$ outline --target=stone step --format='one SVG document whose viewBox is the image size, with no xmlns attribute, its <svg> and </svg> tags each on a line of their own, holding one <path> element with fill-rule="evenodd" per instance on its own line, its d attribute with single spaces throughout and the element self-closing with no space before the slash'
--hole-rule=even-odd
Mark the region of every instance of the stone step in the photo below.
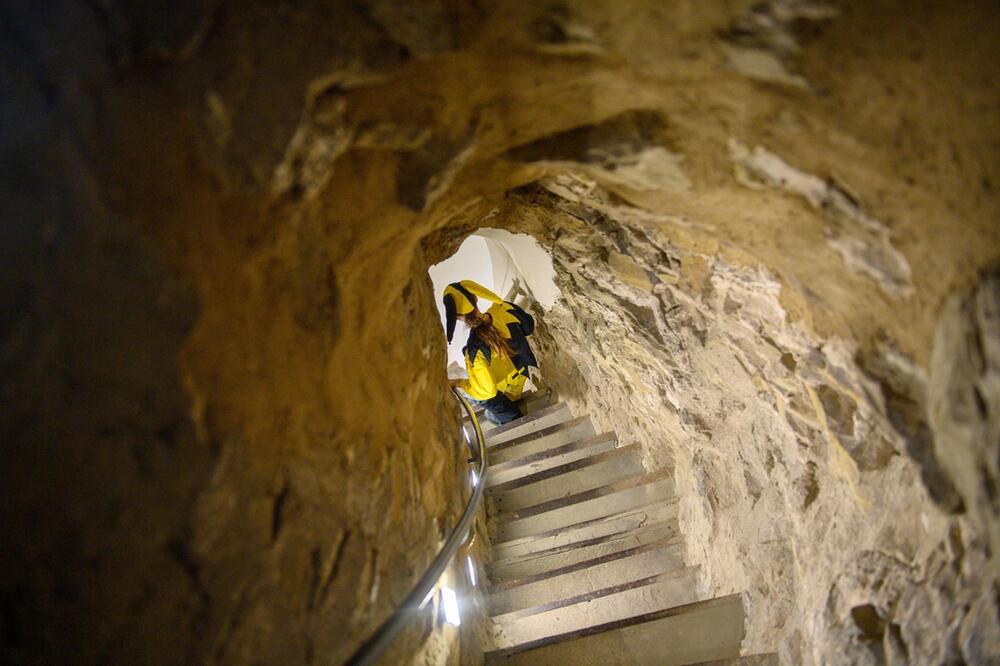
<svg viewBox="0 0 1000 666">
<path fill-rule="evenodd" d="M 621 586 L 631 582 L 684 568 L 681 543 L 676 538 L 645 544 L 522 579 L 502 583 L 492 588 L 489 601 L 491 614 L 496 615 L 532 607 L 540 606 L 604 589 Z"/>
<path fill-rule="evenodd" d="M 739 649 L 744 636 L 744 613 L 739 595 L 731 595 L 631 617 L 580 631 L 551 636 L 507 650 L 487 653 L 486 664 L 521 666 L 676 666 L 695 664 L 702 666 L 777 666 L 778 661 L 759 661 L 761 657 L 774 658 L 770 655 L 739 658 Z"/>
<path fill-rule="evenodd" d="M 616 447 L 617 439 L 615 433 L 604 433 L 568 443 L 560 446 L 512 460 L 494 464 L 491 462 L 491 475 L 488 484 L 494 486 L 509 483 L 526 476 L 547 470 L 611 450 Z"/>
<path fill-rule="evenodd" d="M 671 469 L 619 481 L 602 487 L 496 516 L 493 533 L 493 543 L 500 543 L 514 539 L 537 535 L 619 513 L 660 500 L 666 500 L 674 496 L 674 486 Z"/>
<path fill-rule="evenodd" d="M 556 424 L 564 422 L 573 418 L 569 407 L 564 403 L 556 403 L 508 423 L 494 427 L 486 434 L 487 444 L 490 447 L 533 433 Z"/>
<path fill-rule="evenodd" d="M 591 560 L 658 541 L 678 538 L 679 532 L 677 522 L 672 520 L 666 522 L 650 524 L 627 532 L 598 537 L 589 540 L 513 558 L 493 562 L 488 568 L 490 579 L 496 584 L 519 579 L 523 579 L 570 566 L 587 560 Z"/>
<path fill-rule="evenodd" d="M 595 518 L 526 537 L 514 538 L 502 543 L 494 540 L 491 550 L 494 562 L 501 562 L 536 556 L 548 556 L 594 543 L 604 538 L 621 536 L 650 524 L 677 520 L 677 505 L 676 498 L 654 499 L 647 504 L 609 515 Z"/>
<path fill-rule="evenodd" d="M 697 568 L 687 568 L 664 573 L 542 605 L 493 616 L 491 620 L 494 650 L 508 650 L 532 644 L 557 635 L 580 631 L 633 617 L 695 602 L 697 598 Z"/>
<path fill-rule="evenodd" d="M 642 475 L 644 471 L 641 461 L 641 455 L 637 444 L 614 449 L 574 461 L 494 487 L 489 491 L 497 511 L 502 512 L 514 511 L 610 484 L 623 479 Z"/>
<path fill-rule="evenodd" d="M 581 416 L 543 429 L 524 436 L 509 440 L 501 444 L 491 446 L 489 450 L 491 464 L 498 464 L 559 447 L 569 443 L 588 438 L 597 434 L 588 416 Z"/>
</svg>

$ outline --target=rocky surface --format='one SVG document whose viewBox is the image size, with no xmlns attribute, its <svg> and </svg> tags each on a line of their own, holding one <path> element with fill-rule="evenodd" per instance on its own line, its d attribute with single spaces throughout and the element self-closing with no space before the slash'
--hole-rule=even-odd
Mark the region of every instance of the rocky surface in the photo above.
<svg viewBox="0 0 1000 666">
<path fill-rule="evenodd" d="M 778 649 L 787 663 L 986 663 L 997 654 L 996 566 L 987 540 L 996 521 L 989 494 L 994 476 L 988 457 L 997 451 L 988 409 L 975 408 L 974 388 L 963 385 L 974 422 L 960 424 L 970 441 L 962 442 L 927 424 L 927 407 L 906 402 L 913 425 L 893 416 L 891 381 L 910 380 L 922 396 L 928 387 L 926 376 L 891 349 L 877 350 L 870 361 L 844 340 L 816 338 L 789 318 L 780 301 L 781 285 L 760 268 L 745 268 L 662 241 L 650 219 L 617 209 L 595 183 L 565 177 L 553 180 L 526 205 L 546 208 L 555 219 L 568 214 L 553 250 L 564 300 L 547 314 L 543 363 L 549 380 L 619 432 L 623 441 L 644 446 L 649 468 L 674 467 L 690 560 L 705 566 L 707 594 L 744 593 L 748 618 L 746 649 L 749 653 Z M 953 323 L 950 343 L 980 339 L 967 328 L 989 327 L 994 305 L 981 290 L 995 288 L 995 280 L 986 282 L 969 305 L 971 319 Z M 978 349 L 952 351 L 976 367 L 975 386 L 990 386 L 989 342 Z M 950 469 L 960 452 L 941 452 L 939 441 L 960 446 L 966 480 Z M 703 289 L 697 296 L 679 286 L 692 278 L 684 268 L 694 265 Z M 949 358 L 940 364 L 954 381 L 971 373 Z M 971 494 L 986 513 L 971 523 L 963 513 Z"/>
<path fill-rule="evenodd" d="M 4 53 L 0 251 L 0 438 L 4 443 L 3 642 L 13 661 L 77 663 L 339 663 L 403 597 L 456 515 L 458 462 L 441 335 L 426 269 L 482 225 L 533 234 L 551 253 L 563 299 L 538 317 L 546 379 L 642 449 L 650 469 L 674 466 L 691 563 L 703 565 L 705 593 L 744 592 L 749 618 L 747 652 L 780 651 L 783 663 L 988 663 L 1000 653 L 997 600 L 997 278 L 987 271 L 999 257 L 1000 90 L 995 79 L 1000 13 L 992 3 L 745 1 L 482 3 L 474 0 L 271 3 L 16 1 L 0 8 Z"/>
</svg>

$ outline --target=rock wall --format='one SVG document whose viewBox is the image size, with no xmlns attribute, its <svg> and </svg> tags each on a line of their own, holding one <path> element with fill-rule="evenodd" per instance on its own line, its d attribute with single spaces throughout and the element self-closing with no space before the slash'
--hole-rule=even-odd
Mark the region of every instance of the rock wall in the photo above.
<svg viewBox="0 0 1000 666">
<path fill-rule="evenodd" d="M 649 469 L 674 468 L 689 562 L 702 566 L 706 594 L 743 593 L 748 615 L 746 652 L 780 651 L 785 663 L 987 663 L 999 650 L 995 592 L 997 570 L 990 541 L 997 521 L 992 501 L 994 438 L 988 398 L 992 379 L 990 322 L 997 292 L 993 276 L 944 321 L 934 349 L 940 371 L 928 377 L 886 342 L 866 353 L 844 339 L 820 339 L 789 317 L 781 302 L 782 285 L 762 267 L 750 268 L 673 243 L 644 213 L 617 205 L 594 183 L 562 176 L 518 203 L 559 222 L 560 236 L 552 246 L 564 300 L 545 317 L 541 360 L 548 381 L 626 443 L 642 444 Z M 940 383 L 949 380 L 962 399 L 940 395 L 937 407 L 958 437 L 929 422 L 928 391 L 948 392 Z"/>
<path fill-rule="evenodd" d="M 454 418 L 447 402 L 443 344 L 426 270 L 481 225 L 532 234 L 553 254 L 563 301 L 539 315 L 545 375 L 567 396 L 643 447 L 649 468 L 675 467 L 691 561 L 702 565 L 706 593 L 744 592 L 749 614 L 747 650 L 780 649 L 784 663 L 984 662 L 996 654 L 996 278 L 983 273 L 999 257 L 1000 89 L 993 75 L 1000 15 L 993 3 L 741 1 L 482 3 L 475 0 L 233 3 L 215 0 L 176 3 L 61 0 L 53 3 L 9 2 L 0 11 L 4 45 L 0 278 L 4 520 L 11 538 L 2 558 L 3 642 L 13 661 L 145 663 L 339 663 L 406 593 L 457 512 Z"/>
<path fill-rule="evenodd" d="M 328 179 L 333 150 L 323 133 L 297 139 L 331 113 L 342 85 L 390 71 L 405 61 L 401 49 L 355 9 L 318 2 L 307 5 L 214 3 L 14 3 L 0 10 L 5 42 L 15 59 L 4 78 L 3 181 L 2 340 L 5 547 L 2 579 L 4 660 L 14 663 L 339 663 L 394 609 L 432 557 L 457 513 L 465 461 L 444 373 L 444 353 L 425 263 L 415 250 L 422 233 L 383 180 L 391 161 L 352 154 L 337 182 Z"/>
</svg>

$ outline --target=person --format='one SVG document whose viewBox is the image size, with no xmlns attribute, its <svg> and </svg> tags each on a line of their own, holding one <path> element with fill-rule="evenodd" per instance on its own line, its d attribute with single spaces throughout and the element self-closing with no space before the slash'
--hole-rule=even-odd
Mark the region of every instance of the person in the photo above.
<svg viewBox="0 0 1000 666">
<path fill-rule="evenodd" d="M 469 328 L 469 337 L 463 350 L 468 378 L 461 380 L 453 380 L 452 384 L 458 386 L 478 404 L 484 406 L 488 419 L 499 424 L 507 423 L 521 416 L 515 401 L 519 399 L 529 375 L 529 367 L 537 367 L 537 361 L 527 339 L 534 331 L 533 317 L 514 303 L 506 302 L 491 291 L 471 280 L 465 280 L 447 285 L 443 297 L 446 314 L 447 336 L 449 344 L 453 337 L 456 322 L 461 319 Z M 479 310 L 479 298 L 494 302 L 485 313 Z"/>
</svg>

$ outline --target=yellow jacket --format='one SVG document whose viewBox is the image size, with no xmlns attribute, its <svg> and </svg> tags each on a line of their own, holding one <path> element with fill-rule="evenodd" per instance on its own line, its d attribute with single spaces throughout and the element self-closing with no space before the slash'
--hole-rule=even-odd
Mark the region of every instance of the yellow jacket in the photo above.
<svg viewBox="0 0 1000 666">
<path fill-rule="evenodd" d="M 460 387 L 472 398 L 478 400 L 486 400 L 493 397 L 499 392 L 505 393 L 511 400 L 517 400 L 522 393 L 528 374 L 526 359 L 518 359 L 523 365 L 519 369 L 506 353 L 492 353 L 489 361 L 481 349 L 474 350 L 475 357 L 471 359 L 469 350 L 472 345 L 467 345 L 464 351 L 468 379 L 462 381 Z M 498 303 L 490 307 L 487 312 L 493 317 L 493 327 L 497 329 L 504 338 L 512 341 L 512 346 L 517 350 L 523 347 L 528 349 L 527 354 L 531 365 L 535 365 L 533 355 L 527 347 L 526 335 L 530 335 L 533 329 L 533 320 L 527 313 L 510 303 Z"/>
</svg>

